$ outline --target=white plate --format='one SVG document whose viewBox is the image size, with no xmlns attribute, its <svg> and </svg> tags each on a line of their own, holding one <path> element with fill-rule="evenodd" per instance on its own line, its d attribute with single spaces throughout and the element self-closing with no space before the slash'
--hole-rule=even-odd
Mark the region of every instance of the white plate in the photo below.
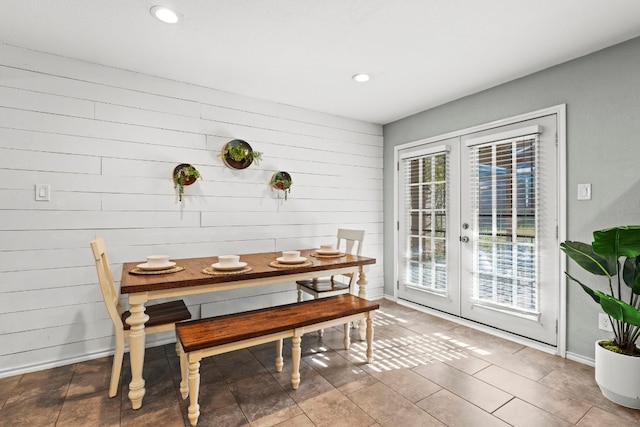
<svg viewBox="0 0 640 427">
<path fill-rule="evenodd" d="M 308 259 L 305 257 L 301 257 L 294 259 L 286 259 L 283 257 L 280 257 L 276 258 L 277 261 L 284 264 L 299 264 L 304 262 Z"/>
<path fill-rule="evenodd" d="M 221 266 L 220 263 L 216 263 L 212 264 L 212 268 L 223 271 L 229 271 L 238 270 L 243 268 L 248 264 L 245 262 L 238 262 L 237 264 L 229 266 Z"/>
<path fill-rule="evenodd" d="M 155 266 L 151 266 L 147 263 L 143 263 L 136 266 L 142 270 L 152 271 L 159 270 L 163 270 L 168 269 L 176 265 L 176 263 L 174 262 L 169 261 L 167 263 Z"/>
<path fill-rule="evenodd" d="M 319 249 L 315 252 L 321 255 L 336 255 L 340 253 L 340 251 L 338 250 L 325 250 Z"/>
</svg>

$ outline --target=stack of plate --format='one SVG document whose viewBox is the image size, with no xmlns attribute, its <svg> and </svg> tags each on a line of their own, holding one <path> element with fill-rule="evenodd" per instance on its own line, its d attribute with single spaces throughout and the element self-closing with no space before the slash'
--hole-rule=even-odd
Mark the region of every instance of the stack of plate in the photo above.
<svg viewBox="0 0 640 427">
<path fill-rule="evenodd" d="M 308 260 L 307 259 L 306 257 L 288 258 L 283 257 L 279 257 L 275 260 L 282 264 L 299 264 L 303 263 Z"/>
<path fill-rule="evenodd" d="M 145 271 L 159 271 L 169 269 L 175 266 L 176 264 L 177 263 L 171 261 L 167 261 L 167 262 L 161 264 L 157 264 L 151 265 L 150 264 L 146 262 L 147 263 L 138 264 L 137 267 L 138 268 Z"/>
<path fill-rule="evenodd" d="M 223 271 L 232 271 L 239 270 L 247 266 L 247 262 L 237 262 L 237 263 L 229 265 L 225 265 L 223 266 L 219 263 L 215 263 L 210 266 L 216 270 Z"/>
</svg>

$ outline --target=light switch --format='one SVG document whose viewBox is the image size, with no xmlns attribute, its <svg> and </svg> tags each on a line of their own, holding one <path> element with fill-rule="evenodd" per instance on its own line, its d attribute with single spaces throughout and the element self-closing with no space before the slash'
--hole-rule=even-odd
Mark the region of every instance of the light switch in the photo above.
<svg viewBox="0 0 640 427">
<path fill-rule="evenodd" d="M 577 199 L 580 200 L 591 200 L 591 185 L 592 184 L 589 183 L 585 184 L 578 184 Z"/>
<path fill-rule="evenodd" d="M 48 184 L 36 184 L 35 187 L 35 200 L 38 201 L 50 201 L 50 185 Z"/>
</svg>

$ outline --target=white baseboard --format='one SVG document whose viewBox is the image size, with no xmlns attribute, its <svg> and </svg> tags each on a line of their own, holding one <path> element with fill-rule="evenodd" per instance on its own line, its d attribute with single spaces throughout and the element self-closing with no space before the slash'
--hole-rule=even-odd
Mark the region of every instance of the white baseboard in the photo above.
<svg viewBox="0 0 640 427">
<path fill-rule="evenodd" d="M 68 365 L 114 355 L 114 349 L 107 350 L 91 353 L 84 355 L 71 357 L 22 367 L 8 370 L 0 370 L 0 379 L 8 377 L 30 373 Z M 168 344 L 175 343 L 175 336 L 152 342 L 147 348 L 151 348 Z M 129 351 L 128 346 L 125 346 L 125 353 Z"/>
<path fill-rule="evenodd" d="M 595 367 L 595 361 L 594 359 L 585 357 L 581 355 L 569 352 L 566 353 L 566 358 L 570 360 L 590 366 Z"/>
</svg>

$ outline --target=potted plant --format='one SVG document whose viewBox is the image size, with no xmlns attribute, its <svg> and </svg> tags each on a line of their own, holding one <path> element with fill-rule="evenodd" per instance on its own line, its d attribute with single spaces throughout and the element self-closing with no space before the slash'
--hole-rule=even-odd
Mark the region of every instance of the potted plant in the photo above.
<svg viewBox="0 0 640 427">
<path fill-rule="evenodd" d="M 614 334 L 613 339 L 596 342 L 595 371 L 596 381 L 605 397 L 621 405 L 633 408 L 640 408 L 640 352 L 636 345 L 640 332 L 640 226 L 621 226 L 593 232 L 594 241 L 591 245 L 580 242 L 568 241 L 561 243 L 561 249 L 580 266 L 592 274 L 607 278 L 603 282 L 608 285 L 608 293 L 596 290 L 565 272 L 568 278 L 580 285 L 585 292 L 596 302 L 609 317 Z"/>
<path fill-rule="evenodd" d="M 199 178 L 201 178 L 199 171 L 193 166 L 189 164 L 181 164 L 174 168 L 173 175 L 174 188 L 178 188 L 179 200 L 182 201 L 182 196 L 184 192 L 184 187 L 192 184 Z"/>
<path fill-rule="evenodd" d="M 276 189 L 284 191 L 285 200 L 288 200 L 288 195 L 291 191 L 292 179 L 289 173 L 283 171 L 279 171 L 274 174 L 272 178 L 271 183 L 272 188 L 276 188 Z"/>
<path fill-rule="evenodd" d="M 237 139 L 231 141 L 224 145 L 219 155 L 227 166 L 236 169 L 243 169 L 255 162 L 257 166 L 262 158 L 262 152 L 254 151 L 252 147 L 245 141 Z"/>
</svg>

